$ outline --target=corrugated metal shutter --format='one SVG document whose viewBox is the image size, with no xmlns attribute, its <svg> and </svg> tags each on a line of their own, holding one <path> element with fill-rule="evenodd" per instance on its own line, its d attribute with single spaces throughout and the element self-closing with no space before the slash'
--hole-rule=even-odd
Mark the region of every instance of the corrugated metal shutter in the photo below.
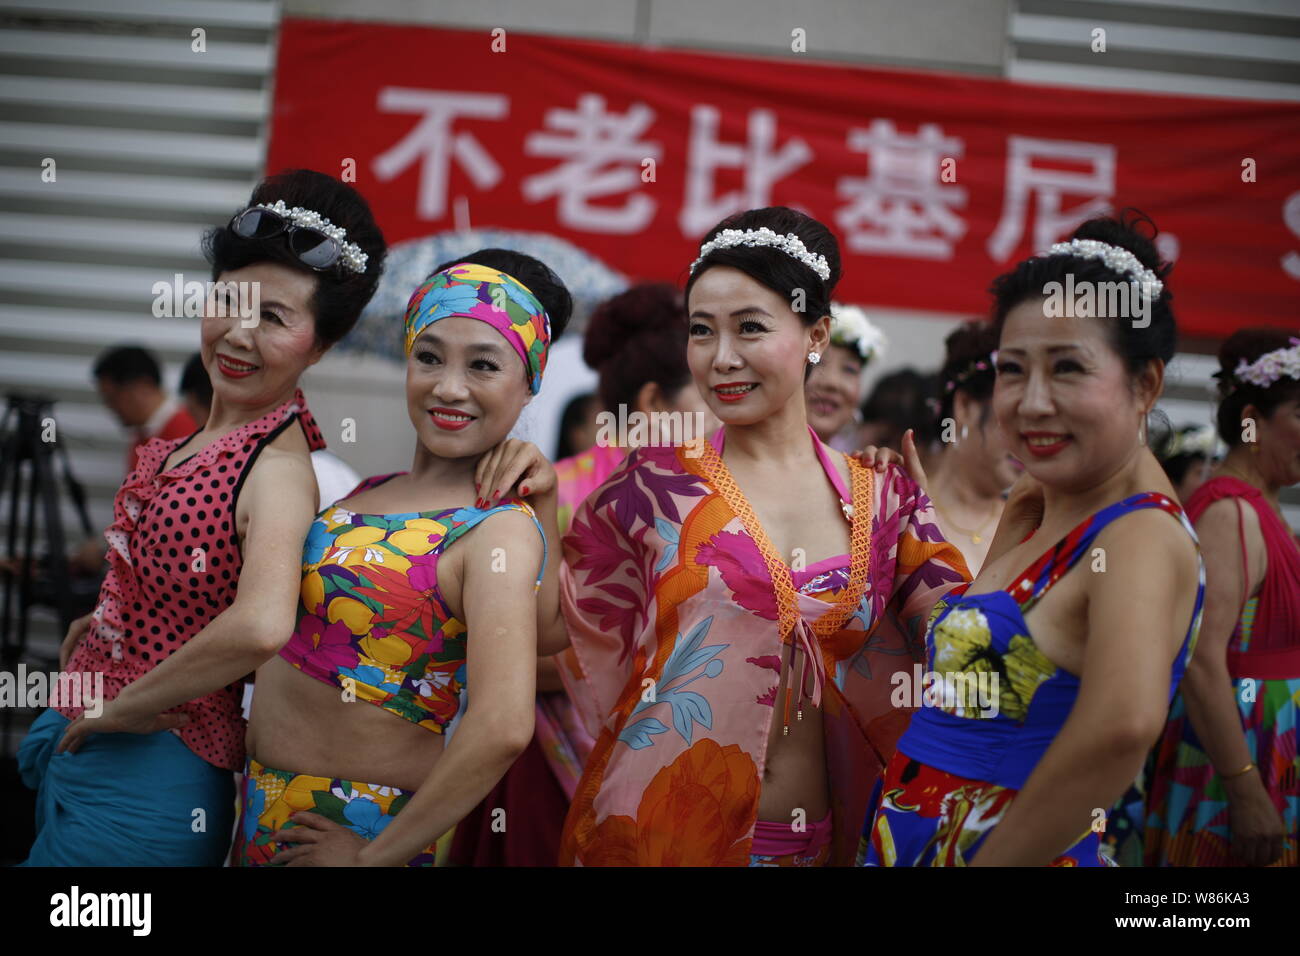
<svg viewBox="0 0 1300 956">
<path fill-rule="evenodd" d="M 1300 7 L 1290 0 L 1015 0 L 1010 18 L 1007 74 L 1008 78 L 1094 88 L 1277 100 L 1300 100 Z M 1093 52 L 1093 30 L 1104 30 L 1105 52 Z"/>
<path fill-rule="evenodd" d="M 278 4 L 264 0 L 5 0 L 0 3 L 0 300 L 0 388 L 53 396 L 60 439 L 70 451 L 74 473 L 88 488 L 92 523 L 101 531 L 111 519 L 113 494 L 123 476 L 125 438 L 95 393 L 89 370 L 94 356 L 108 345 L 131 340 L 152 347 L 167 364 L 168 384 L 174 386 L 182 362 L 197 346 L 197 319 L 153 318 L 151 286 L 179 272 L 191 280 L 208 278 L 197 241 L 203 229 L 238 207 L 261 172 Z M 51 652 L 60 637 L 52 615 L 42 611 L 32 634 L 33 651 Z M 64 529 L 79 539 L 73 510 L 64 506 Z M 55 160 L 55 181 L 42 181 L 42 161 Z M 195 29 L 204 30 L 205 53 L 193 50 Z"/>
</svg>

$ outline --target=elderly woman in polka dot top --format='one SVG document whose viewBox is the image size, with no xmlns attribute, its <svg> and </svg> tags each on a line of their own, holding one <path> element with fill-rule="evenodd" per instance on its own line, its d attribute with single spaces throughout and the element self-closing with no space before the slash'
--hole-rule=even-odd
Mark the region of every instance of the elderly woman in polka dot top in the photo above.
<svg viewBox="0 0 1300 956">
<path fill-rule="evenodd" d="M 355 190 L 321 173 L 299 170 L 266 179 L 254 191 L 248 207 L 204 238 L 215 281 L 202 319 L 201 356 L 213 383 L 213 408 L 204 428 L 185 439 L 151 441 L 117 494 L 108 539 L 110 568 L 93 613 L 72 624 L 62 650 L 61 665 L 91 687 L 102 681 L 102 699 L 61 703 L 36 719 L 18 754 L 24 781 L 37 790 L 37 836 L 26 865 L 221 865 L 233 823 L 234 771 L 243 769 L 245 724 L 240 711 L 241 684 L 292 629 L 300 552 L 318 500 L 310 452 L 325 446 L 297 385 L 301 374 L 352 327 L 376 288 L 385 253 L 385 243 L 366 203 Z"/>
</svg>

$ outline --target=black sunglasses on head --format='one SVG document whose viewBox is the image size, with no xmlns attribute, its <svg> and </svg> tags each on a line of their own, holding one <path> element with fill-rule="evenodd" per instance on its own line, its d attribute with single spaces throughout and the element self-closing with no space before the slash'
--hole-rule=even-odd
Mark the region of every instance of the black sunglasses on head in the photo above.
<svg viewBox="0 0 1300 956">
<path fill-rule="evenodd" d="M 243 238 L 270 238 L 285 232 L 290 249 L 301 262 L 316 271 L 324 271 L 336 265 L 342 265 L 343 250 L 341 244 L 334 238 L 315 228 L 299 225 L 270 209 L 251 207 L 240 212 L 231 220 L 230 227 L 235 234 Z"/>
</svg>

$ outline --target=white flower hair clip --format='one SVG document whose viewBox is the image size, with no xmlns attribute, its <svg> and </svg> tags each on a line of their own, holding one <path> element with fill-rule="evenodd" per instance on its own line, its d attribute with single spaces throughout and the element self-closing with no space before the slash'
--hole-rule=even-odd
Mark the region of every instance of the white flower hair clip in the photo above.
<svg viewBox="0 0 1300 956">
<path fill-rule="evenodd" d="M 1111 270 L 1128 276 L 1129 280 L 1138 286 L 1145 297 L 1150 300 L 1157 298 L 1163 290 L 1163 282 L 1129 250 L 1093 239 L 1073 239 L 1068 242 L 1055 243 L 1044 255 L 1069 255 L 1074 257 L 1100 260 Z"/>
<path fill-rule="evenodd" d="M 335 241 L 339 247 L 339 259 L 352 271 L 362 275 L 365 271 L 369 256 L 356 244 L 346 240 L 346 231 L 315 211 L 301 207 L 287 207 L 283 200 L 277 200 L 273 203 L 262 203 L 249 207 L 268 210 L 300 227 L 317 231 Z"/>
<path fill-rule="evenodd" d="M 765 246 L 778 249 L 809 267 L 825 282 L 830 279 L 830 268 L 824 255 L 811 253 L 798 236 L 792 233 L 779 235 L 768 227 L 747 230 L 725 229 L 700 247 L 699 257 L 690 265 L 692 274 L 703 259 L 712 251 L 740 246 Z"/>
<path fill-rule="evenodd" d="M 1211 459 L 1217 457 L 1220 443 L 1214 425 L 1203 425 L 1195 428 L 1174 432 L 1164 453 L 1164 457 L 1169 458 L 1185 455 L 1201 457 Z"/>
<path fill-rule="evenodd" d="M 887 340 L 882 330 L 869 319 L 860 307 L 831 302 L 831 340 L 832 344 L 854 349 L 863 362 L 881 358 L 885 351 Z"/>
<path fill-rule="evenodd" d="M 1300 339 L 1294 337 L 1289 340 L 1293 345 L 1265 353 L 1249 364 L 1242 358 L 1232 376 L 1240 382 L 1250 384 L 1260 388 L 1267 388 L 1278 381 L 1284 376 L 1300 380 Z"/>
</svg>

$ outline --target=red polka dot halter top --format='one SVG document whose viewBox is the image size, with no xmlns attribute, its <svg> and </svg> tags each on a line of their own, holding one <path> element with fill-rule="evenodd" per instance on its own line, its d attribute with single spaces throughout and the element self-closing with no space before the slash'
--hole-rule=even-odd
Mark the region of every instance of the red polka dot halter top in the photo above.
<svg viewBox="0 0 1300 956">
<path fill-rule="evenodd" d="M 67 665 L 68 672 L 103 673 L 105 702 L 171 655 L 233 603 L 242 563 L 235 522 L 237 499 L 244 481 L 263 448 L 297 421 L 313 451 L 326 445 L 300 390 L 293 398 L 266 415 L 227 434 L 165 471 L 161 470 L 169 456 L 188 441 L 153 439 L 141 449 L 137 465 L 114 497 L 114 521 L 106 533 L 109 567 L 94 614 L 95 622 Z M 242 680 L 171 710 L 191 717 L 179 730 L 182 741 L 197 755 L 216 766 L 234 770 L 243 769 L 245 724 L 241 711 Z M 59 706 L 59 712 L 70 719 L 79 715 L 82 708 Z"/>
</svg>

